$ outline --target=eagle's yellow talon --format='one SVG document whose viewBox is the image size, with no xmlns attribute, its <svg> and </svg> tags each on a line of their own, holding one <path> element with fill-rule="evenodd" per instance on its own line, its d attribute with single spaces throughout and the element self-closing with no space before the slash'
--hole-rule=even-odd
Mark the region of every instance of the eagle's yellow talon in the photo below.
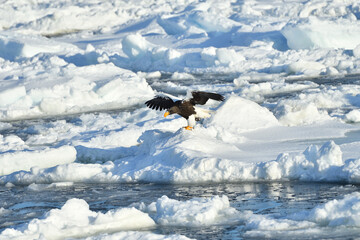
<svg viewBox="0 0 360 240">
<path fill-rule="evenodd" d="M 183 127 L 187 130 L 192 130 L 194 128 L 190 126 L 185 126 L 187 127 Z"/>
</svg>

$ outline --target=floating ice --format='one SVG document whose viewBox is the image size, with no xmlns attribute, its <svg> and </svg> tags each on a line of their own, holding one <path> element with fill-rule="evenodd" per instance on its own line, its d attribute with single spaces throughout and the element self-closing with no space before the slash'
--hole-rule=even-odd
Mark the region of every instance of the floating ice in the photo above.
<svg viewBox="0 0 360 240">
<path fill-rule="evenodd" d="M 356 58 L 360 58 L 360 44 L 356 46 L 353 50 L 353 54 Z"/>
<path fill-rule="evenodd" d="M 353 49 L 360 44 L 360 25 L 357 20 L 353 21 L 345 19 L 338 19 L 337 21 L 331 20 L 322 20 L 315 17 L 312 17 L 302 20 L 294 24 L 287 24 L 282 31 L 283 35 L 286 37 L 288 46 L 292 49 L 298 50 L 299 49 L 326 48 L 338 48 Z"/>
<path fill-rule="evenodd" d="M 181 235 L 165 235 L 155 234 L 150 232 L 138 231 L 125 231 L 121 232 L 112 234 L 99 234 L 101 235 L 87 237 L 86 240 L 120 240 L 134 239 L 144 240 L 142 239 L 151 240 L 189 240 L 191 239 Z"/>
<path fill-rule="evenodd" d="M 289 64 L 287 71 L 290 73 L 300 74 L 304 74 L 308 75 L 315 76 L 321 75 L 321 73 L 325 72 L 326 67 L 323 64 L 316 62 L 305 61 L 300 59 L 300 60 L 297 61 L 293 63 Z"/>
<path fill-rule="evenodd" d="M 264 179 L 282 179 L 286 178 L 291 179 L 297 179 L 311 181 L 319 180 L 336 181 L 343 178 L 342 168 L 346 167 L 343 161 L 341 149 L 333 142 L 328 142 L 319 149 L 317 146 L 311 146 L 306 149 L 303 154 L 283 154 L 279 155 L 277 160 L 265 163 L 263 169 L 265 174 Z"/>
<path fill-rule="evenodd" d="M 320 205 L 308 211 L 299 212 L 286 217 L 276 218 L 264 215 L 251 215 L 246 222 L 245 227 L 247 230 L 244 236 L 247 237 L 260 238 L 264 237 L 269 238 L 274 238 L 301 237 L 309 234 L 315 238 L 325 238 L 344 235 L 344 230 L 350 236 L 357 236 L 360 230 L 358 222 L 359 222 L 359 216 L 360 193 L 355 192 L 337 200 L 332 200 L 326 203 Z"/>
<path fill-rule="evenodd" d="M 190 227 L 197 227 L 205 225 L 220 225 L 238 222 L 244 230 L 244 237 L 260 237 L 283 238 L 289 236 L 301 236 L 309 234 L 319 238 L 329 237 L 329 234 L 338 234 L 345 230 L 350 236 L 358 234 L 360 230 L 359 218 L 360 193 L 355 192 L 338 199 L 332 200 L 317 206 L 312 209 L 279 216 L 275 215 L 266 215 L 256 214 L 250 211 L 239 211 L 230 206 L 228 198 L 224 196 L 214 196 L 210 198 L 195 198 L 184 201 L 178 201 L 164 196 L 148 206 L 149 214 L 143 212 L 134 208 L 120 208 L 111 210 L 105 213 L 91 211 L 88 204 L 82 199 L 70 199 L 59 209 L 52 209 L 41 218 L 31 220 L 28 224 L 15 228 L 7 228 L 0 235 L 0 239 L 17 239 L 21 238 L 32 239 L 37 239 L 41 236 L 48 239 L 69 238 L 106 239 L 125 239 L 129 238 L 136 239 L 189 239 L 180 235 L 174 235 L 164 236 L 145 231 L 158 225 Z M 9 210 L 1 209 L 0 213 L 9 214 Z M 331 233 L 328 232 L 331 227 Z"/>
<path fill-rule="evenodd" d="M 4 107 L 11 104 L 15 102 L 26 95 L 26 90 L 24 86 L 19 86 L 17 87 L 16 87 L 4 90 L 5 91 L 0 92 L 0 106 L 3 107 Z"/>
<path fill-rule="evenodd" d="M 360 227 L 359 221 L 360 215 L 360 193 L 356 192 L 352 194 L 346 195 L 343 199 L 330 201 L 313 209 L 310 213 L 309 220 L 314 222 L 322 226 L 327 226 L 334 227 L 339 226 Z"/>
<path fill-rule="evenodd" d="M 34 36 L 29 35 L 5 33 L 6 34 L 0 34 L 0 57 L 13 61 L 17 58 L 25 57 L 26 58 L 32 57 L 40 53 L 51 53 L 64 54 L 69 52 L 78 51 L 77 47 L 73 45 L 55 41 L 54 40 L 50 40 L 44 37 Z"/>
<path fill-rule="evenodd" d="M 6 215 L 11 213 L 11 211 L 3 208 L 0 208 L 0 216 Z"/>
<path fill-rule="evenodd" d="M 228 199 L 226 196 L 218 197 L 220 196 L 215 196 L 209 199 L 196 198 L 183 202 L 171 199 L 166 196 L 162 196 L 156 203 L 156 214 L 155 218 L 157 223 L 162 225 L 181 226 L 187 226 L 194 227 L 206 225 L 211 225 L 229 222 L 234 221 L 238 216 L 239 212 L 235 209 L 231 207 Z"/>
<path fill-rule="evenodd" d="M 58 183 L 44 184 L 38 184 L 34 183 L 30 184 L 27 188 L 32 191 L 42 191 L 46 189 L 52 189 L 64 187 L 68 187 L 73 185 L 73 182 L 56 182 Z"/>
<path fill-rule="evenodd" d="M 358 109 L 354 109 L 356 110 L 353 110 L 346 114 L 345 117 L 346 120 L 352 122 L 360 122 L 360 110 Z"/>
<path fill-rule="evenodd" d="M 55 66 L 51 63 L 46 63 L 44 66 L 38 67 L 44 71 L 35 76 L 31 76 L 24 82 L 18 81 L 25 86 L 5 90 L 0 93 L 0 98 L 7 98 L 0 104 L 0 119 L 10 120 L 28 118 L 69 114 L 106 109 L 124 108 L 136 105 L 143 102 L 154 95 L 153 91 L 146 82 L 146 81 L 130 71 L 119 68 L 111 64 L 102 64 L 77 68 L 71 65 L 63 66 Z M 57 74 L 49 73 L 44 70 L 50 66 Z M 29 71 L 26 68 L 24 72 Z"/>
<path fill-rule="evenodd" d="M 47 148 L 39 150 L 27 150 L 19 151 L 11 152 L 13 151 L 2 153 L 0 156 L 0 165 L 2 166 L 0 169 L 0 175 L 6 175 L 21 170 L 28 171 L 30 170 L 34 172 L 41 168 L 47 168 L 55 166 L 60 164 L 64 164 L 74 162 L 76 158 L 76 151 L 74 147 L 70 146 L 64 146 L 57 148 Z"/>
<path fill-rule="evenodd" d="M 126 36 L 122 42 L 123 49 L 124 53 L 133 58 L 143 56 L 147 51 L 151 52 L 154 46 L 150 43 L 144 38 L 141 35 L 138 34 L 134 35 L 130 35 Z"/>
<path fill-rule="evenodd" d="M 355 84 L 350 86 L 331 87 L 317 88 L 314 89 L 310 88 L 293 98 L 284 99 L 277 102 L 275 109 L 274 108 L 275 115 L 279 120 L 279 122 L 285 125 L 296 126 L 296 125 L 311 124 L 315 122 L 320 122 L 329 121 L 333 116 L 329 114 L 328 109 L 340 108 L 344 107 L 348 108 L 359 107 L 359 87 Z M 334 116 L 338 116 L 335 113 Z"/>
<path fill-rule="evenodd" d="M 37 239 L 44 237 L 48 239 L 73 238 L 77 238 L 100 234 L 106 232 L 114 232 L 128 230 L 138 230 L 150 228 L 155 226 L 155 222 L 146 214 L 134 208 L 126 208 L 111 210 L 105 213 L 91 211 L 86 201 L 74 198 L 69 200 L 59 209 L 53 209 L 46 213 L 42 219 L 34 219 L 19 229 L 13 229 L 9 228 L 4 230 L 0 235 L 0 239 L 17 239 L 21 238 L 32 239 Z"/>
<path fill-rule="evenodd" d="M 53 209 L 46 213 L 39 219 L 33 219 L 27 224 L 16 229 L 9 228 L 4 230 L 0 235 L 0 239 L 17 239 L 22 238 L 33 239 L 37 239 L 41 236 L 47 239 L 72 238 L 81 238 L 88 237 L 91 239 L 126 239 L 129 237 L 136 239 L 189 239 L 180 235 L 173 235 L 167 236 L 159 235 L 148 232 L 137 232 L 128 230 L 145 230 L 153 228 L 158 224 L 172 226 L 177 226 L 198 227 L 204 225 L 214 225 L 225 224 L 239 218 L 239 212 L 230 206 L 229 199 L 225 196 L 215 196 L 211 198 L 195 198 L 182 202 L 163 196 L 150 205 L 155 205 L 154 214 L 148 214 L 134 208 L 124 208 L 114 209 L 104 213 L 91 211 L 86 201 L 74 198 L 69 200 L 59 209 Z M 5 215 L 9 211 L 0 209 Z"/>
</svg>

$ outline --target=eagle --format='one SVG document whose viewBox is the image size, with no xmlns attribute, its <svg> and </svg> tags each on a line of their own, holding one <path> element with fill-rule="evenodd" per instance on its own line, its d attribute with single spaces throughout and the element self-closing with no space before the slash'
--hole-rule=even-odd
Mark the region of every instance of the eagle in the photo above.
<svg viewBox="0 0 360 240">
<path fill-rule="evenodd" d="M 192 97 L 188 99 L 174 101 L 174 100 L 167 96 L 157 96 L 149 101 L 145 102 L 146 106 L 152 109 L 158 110 L 162 110 L 166 109 L 164 116 L 165 117 L 172 114 L 177 114 L 187 119 L 188 125 L 184 128 L 187 130 L 192 130 L 196 122 L 204 118 L 210 117 L 210 111 L 196 107 L 195 105 L 200 104 L 198 105 L 203 105 L 210 99 L 218 101 L 223 101 L 224 97 L 221 95 L 216 93 L 199 91 L 192 91 L 191 93 Z"/>
</svg>

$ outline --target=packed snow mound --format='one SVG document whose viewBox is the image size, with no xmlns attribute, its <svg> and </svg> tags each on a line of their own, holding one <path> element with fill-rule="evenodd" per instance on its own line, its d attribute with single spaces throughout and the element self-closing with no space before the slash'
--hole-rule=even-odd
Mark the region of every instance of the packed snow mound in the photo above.
<svg viewBox="0 0 360 240">
<path fill-rule="evenodd" d="M 5 229 L 0 235 L 0 239 L 17 239 L 21 238 L 32 239 L 37 239 L 41 238 L 52 239 L 79 238 L 99 234 L 105 232 L 114 232 L 128 230 L 136 230 L 148 228 L 155 226 L 155 222 L 146 214 L 134 208 L 122 208 L 109 211 L 105 213 L 91 211 L 86 201 L 74 198 L 69 200 L 59 209 L 53 209 L 46 213 L 42 219 L 34 219 L 19 229 Z"/>
<path fill-rule="evenodd" d="M 198 227 L 205 225 L 223 224 L 237 218 L 239 213 L 237 210 L 231 207 L 227 196 L 218 197 L 218 195 L 208 199 L 202 198 L 194 198 L 183 202 L 168 198 L 167 196 L 162 196 L 156 203 L 156 213 L 155 218 L 157 223 L 163 225 L 177 226 Z"/>
<path fill-rule="evenodd" d="M 345 118 L 347 121 L 357 123 L 355 122 L 360 122 L 360 110 L 358 109 L 356 109 L 351 111 L 345 115 Z"/>
<path fill-rule="evenodd" d="M 360 23 L 357 21 L 353 21 L 345 19 L 338 19 L 337 21 L 331 20 L 323 20 L 316 17 L 311 17 L 309 18 L 303 19 L 298 22 L 286 25 L 281 31 L 287 40 L 289 48 L 297 50 L 302 49 L 325 48 L 336 48 L 353 49 L 360 44 Z"/>
<path fill-rule="evenodd" d="M 156 65 L 159 69 L 163 70 L 167 69 L 172 68 L 176 69 L 176 66 L 181 59 L 182 55 L 179 51 L 169 48 L 153 44 L 145 39 L 144 37 L 139 34 L 132 34 L 125 37 L 122 41 L 122 48 L 123 52 L 127 55 L 128 59 L 126 63 L 116 62 L 115 63 L 121 66 L 133 68 L 136 68 L 143 71 L 147 71 Z"/>
<path fill-rule="evenodd" d="M 254 102 L 234 95 L 229 97 L 224 103 L 224 104 L 217 109 L 213 116 L 205 125 L 209 127 L 214 127 L 218 129 L 219 133 L 223 131 L 230 132 L 234 135 L 239 134 L 246 131 L 250 131 L 263 128 L 266 128 L 279 125 L 278 121 L 272 113 L 268 109 L 261 106 Z"/>
</svg>

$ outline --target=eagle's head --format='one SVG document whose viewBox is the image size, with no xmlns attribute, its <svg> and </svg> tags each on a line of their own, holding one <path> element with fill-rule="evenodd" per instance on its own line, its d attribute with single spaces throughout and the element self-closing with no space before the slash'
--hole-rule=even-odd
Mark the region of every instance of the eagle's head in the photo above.
<svg viewBox="0 0 360 240">
<path fill-rule="evenodd" d="M 179 113 L 180 111 L 179 107 L 177 106 L 172 106 L 172 107 L 168 109 L 169 110 L 164 113 L 164 117 L 168 117 L 167 116 L 172 114 Z"/>
</svg>

